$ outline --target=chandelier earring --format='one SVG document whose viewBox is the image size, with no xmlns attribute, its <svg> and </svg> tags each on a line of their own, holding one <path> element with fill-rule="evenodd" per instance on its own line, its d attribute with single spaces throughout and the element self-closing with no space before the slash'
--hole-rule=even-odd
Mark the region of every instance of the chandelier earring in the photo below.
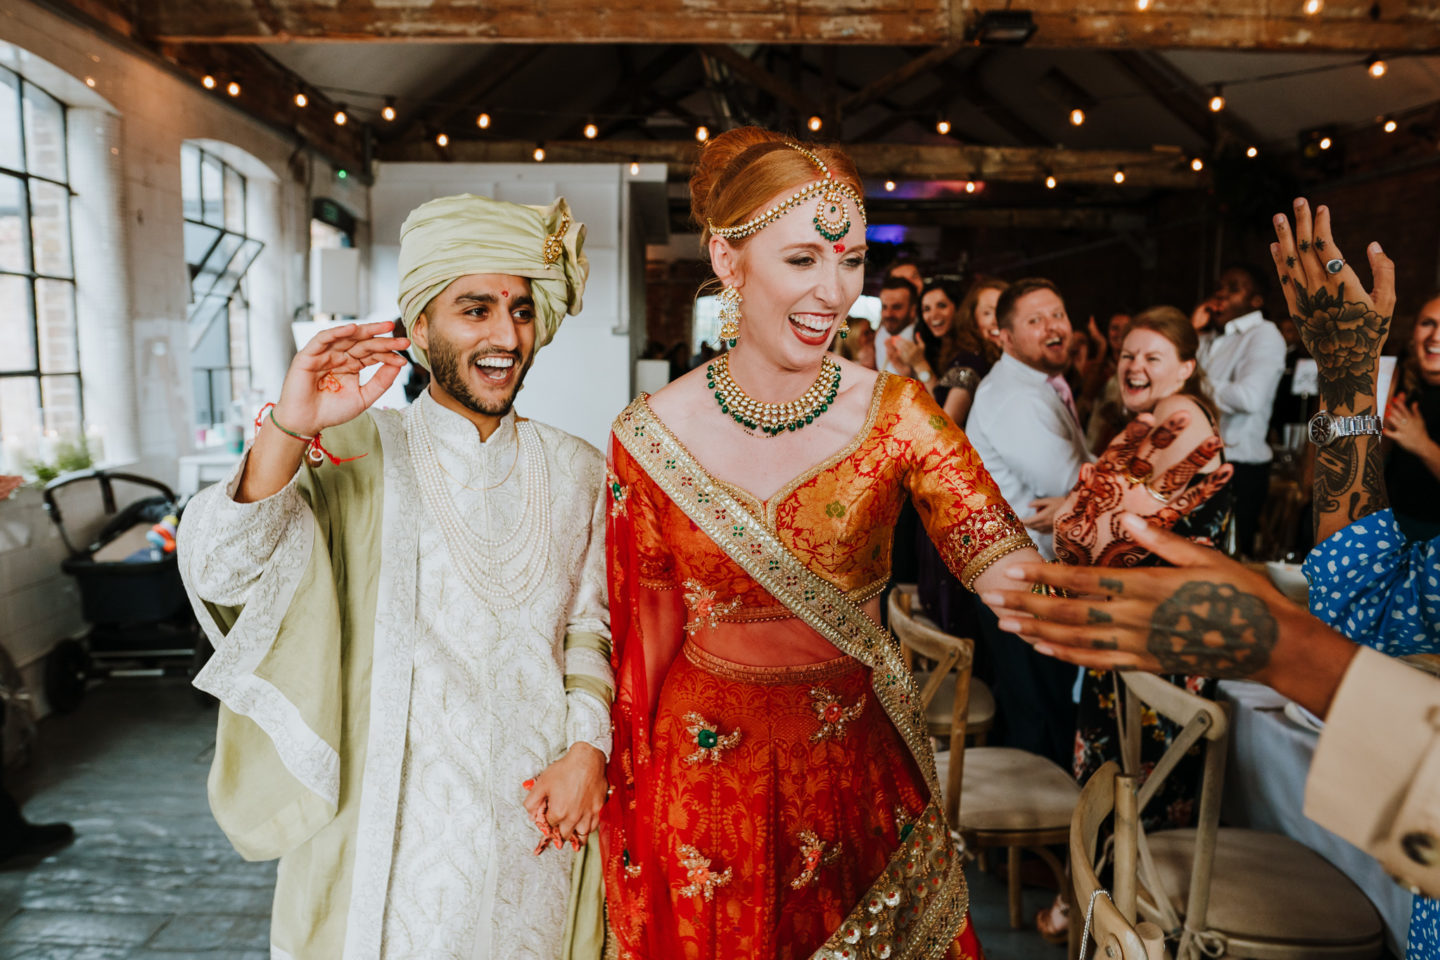
<svg viewBox="0 0 1440 960">
<path fill-rule="evenodd" d="M 720 328 L 719 335 L 731 349 L 735 347 L 739 336 L 740 306 L 743 301 L 741 295 L 735 287 L 726 285 L 718 296 Z"/>
<path fill-rule="evenodd" d="M 842 322 L 838 329 L 839 338 L 843 339 L 847 338 L 849 332 L 848 317 L 842 321 Z"/>
</svg>

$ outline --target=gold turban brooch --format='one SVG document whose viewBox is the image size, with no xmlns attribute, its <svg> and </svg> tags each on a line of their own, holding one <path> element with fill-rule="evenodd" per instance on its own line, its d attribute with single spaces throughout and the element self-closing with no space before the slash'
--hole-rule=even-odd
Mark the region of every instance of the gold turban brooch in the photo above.
<svg viewBox="0 0 1440 960">
<path fill-rule="evenodd" d="M 398 270 L 400 315 L 408 330 L 427 304 L 453 281 L 464 276 L 490 273 L 528 278 L 537 312 L 536 349 L 548 344 L 566 315 L 579 314 L 590 264 L 582 252 L 586 227 L 573 220 L 567 200 L 558 197 L 550 206 L 522 205 L 469 194 L 434 199 L 414 209 L 401 226 Z M 428 370 L 429 360 L 424 351 L 412 344 L 411 351 Z"/>
</svg>

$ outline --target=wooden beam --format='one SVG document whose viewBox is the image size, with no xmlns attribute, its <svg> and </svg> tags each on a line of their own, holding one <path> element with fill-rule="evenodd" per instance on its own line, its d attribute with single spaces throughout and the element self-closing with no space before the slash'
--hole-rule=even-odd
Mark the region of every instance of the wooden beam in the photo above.
<svg viewBox="0 0 1440 960">
<path fill-rule="evenodd" d="M 388 142 L 422 134 L 427 123 L 438 129 L 451 128 L 456 117 L 472 105 L 479 106 L 482 100 L 548 49 L 541 45 L 503 47 L 493 50 L 479 63 L 467 70 L 427 101 L 442 104 L 439 108 L 428 113 L 411 117 L 408 122 L 398 128 L 394 125 L 381 137 Z"/>
<path fill-rule="evenodd" d="M 144 35 L 177 42 L 280 42 L 296 40 L 458 40 L 550 43 L 841 44 L 946 45 L 971 41 L 981 13 L 999 6 L 992 0 L 871 0 L 861 3 L 826 0 L 779 0 L 739 5 L 670 0 L 549 0 L 541 5 L 525 0 L 429 0 L 425 3 L 317 0 L 149 0 L 140 5 Z M 1248 0 L 1211 0 L 1202 6 L 1189 0 L 1154 0 L 1146 11 L 1136 11 L 1133 0 L 1026 0 L 1039 28 L 1030 46 L 1115 49 L 1127 48 L 1387 52 L 1428 52 L 1440 47 L 1440 6 L 1429 0 L 1387 0 L 1372 19 L 1373 0 L 1328 0 L 1320 14 L 1305 17 L 1298 2 L 1270 5 Z"/>
<path fill-rule="evenodd" d="M 1077 150 L 1042 148 L 857 143 L 844 146 L 865 177 L 904 180 L 965 180 L 973 176 L 984 180 L 1039 183 L 1050 173 L 1067 185 L 1112 185 L 1115 168 L 1123 166 L 1127 179 L 1118 192 L 1135 188 L 1194 189 L 1206 186 L 1207 179 L 1190 171 L 1186 156 L 1174 150 Z M 662 162 L 668 164 L 671 179 L 687 180 L 702 149 L 698 144 L 676 141 L 580 141 L 555 141 L 546 144 L 547 162 L 590 163 Z M 447 152 L 451 160 L 466 162 L 532 162 L 533 141 L 452 140 Z M 390 162 L 433 161 L 433 146 L 423 140 L 385 146 L 378 158 Z"/>
<path fill-rule="evenodd" d="M 912 57 L 907 63 L 861 88 L 840 101 L 839 110 L 853 112 L 887 96 L 890 92 L 922 74 L 930 71 L 951 58 L 960 48 L 961 44 L 949 43 Z"/>
<path fill-rule="evenodd" d="M 704 53 L 723 64 L 735 75 L 746 82 L 769 93 L 777 99 L 788 104 L 801 113 L 818 114 L 822 112 L 821 106 L 797 87 L 771 73 L 762 66 L 727 44 L 706 45 L 701 48 Z"/>
</svg>

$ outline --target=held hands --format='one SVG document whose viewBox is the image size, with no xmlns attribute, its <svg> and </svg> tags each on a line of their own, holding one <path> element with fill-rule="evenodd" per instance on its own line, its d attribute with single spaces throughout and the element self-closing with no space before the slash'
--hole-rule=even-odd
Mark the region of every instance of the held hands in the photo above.
<svg viewBox="0 0 1440 960">
<path fill-rule="evenodd" d="M 1302 197 L 1294 203 L 1294 231 L 1284 213 L 1273 217 L 1277 240 L 1270 248 L 1292 318 L 1299 329 L 1302 341 L 1319 366 L 1321 395 L 1331 413 L 1344 413 L 1373 396 L 1377 361 L 1387 336 L 1395 302 L 1393 263 L 1374 242 L 1366 249 L 1376 286 L 1368 294 L 1333 240 L 1329 207 L 1318 206 L 1313 218 L 1307 201 Z"/>
<path fill-rule="evenodd" d="M 599 822 L 599 816 L 607 795 L 604 753 L 587 743 L 574 743 L 564 756 L 550 765 L 533 781 L 527 781 L 528 794 L 523 805 L 539 827 L 543 823 L 543 837 L 535 851 L 538 856 L 549 843 L 557 848 L 568 842 L 578 851 Z"/>
<path fill-rule="evenodd" d="M 1126 513 L 1146 518 L 1151 525 L 1168 530 L 1218 492 L 1233 474 L 1233 466 L 1224 464 L 1199 483 L 1190 487 L 1191 479 L 1218 454 L 1224 444 L 1213 434 L 1183 456 L 1166 453 L 1190 421 L 1189 413 L 1179 410 L 1157 427 L 1151 415 L 1142 413 L 1109 445 L 1097 463 L 1082 465 L 1078 482 L 1053 519 L 1056 557 L 1065 563 L 1113 567 L 1136 566 L 1151 550 L 1135 539 L 1119 521 Z"/>
<path fill-rule="evenodd" d="M 392 322 L 348 324 L 321 331 L 296 355 L 289 368 L 274 413 L 276 421 L 288 430 L 308 437 L 355 418 L 377 400 L 393 383 L 408 361 L 396 351 L 409 347 L 409 339 L 381 336 L 394 328 Z M 366 382 L 361 384 L 361 371 L 376 364 L 382 367 Z"/>
</svg>

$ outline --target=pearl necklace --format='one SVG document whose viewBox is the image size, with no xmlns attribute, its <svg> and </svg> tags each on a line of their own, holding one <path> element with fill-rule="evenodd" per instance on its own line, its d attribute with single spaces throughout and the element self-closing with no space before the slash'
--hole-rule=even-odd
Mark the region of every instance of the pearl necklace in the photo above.
<svg viewBox="0 0 1440 960">
<path fill-rule="evenodd" d="M 721 410 L 747 430 L 759 430 L 770 436 L 803 428 L 826 411 L 837 395 L 841 379 L 841 370 L 838 364 L 828 356 L 823 358 L 818 376 L 805 393 L 795 400 L 783 403 L 768 403 L 753 399 L 735 382 L 729 371 L 729 354 L 723 354 L 706 366 L 707 382 Z"/>
<path fill-rule="evenodd" d="M 494 609 L 514 609 L 521 606 L 542 582 L 549 558 L 550 536 L 550 503 L 548 469 L 539 436 L 533 424 L 516 424 L 518 446 L 517 461 L 523 460 L 524 494 L 519 522 L 509 534 L 496 539 L 478 534 L 463 521 L 444 481 L 443 470 L 438 461 L 425 411 L 419 407 L 408 420 L 407 441 L 422 498 L 441 532 L 454 566 L 473 591 Z M 490 521 L 490 508 L 482 488 L 480 513 L 488 529 Z"/>
</svg>

